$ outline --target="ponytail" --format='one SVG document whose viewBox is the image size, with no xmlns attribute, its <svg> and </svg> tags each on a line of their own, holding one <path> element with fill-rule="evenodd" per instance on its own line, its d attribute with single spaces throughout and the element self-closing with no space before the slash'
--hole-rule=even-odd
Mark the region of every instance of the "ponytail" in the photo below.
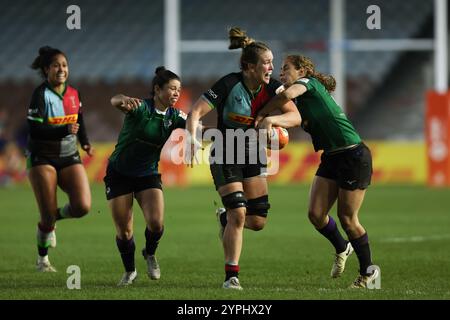
<svg viewBox="0 0 450 320">
<path fill-rule="evenodd" d="M 231 50 L 235 49 L 242 48 L 242 54 L 240 60 L 240 66 L 241 70 L 248 70 L 248 63 L 255 64 L 258 62 L 259 58 L 261 52 L 266 51 L 270 51 L 270 48 L 264 43 L 255 40 L 247 36 L 245 31 L 238 27 L 232 27 L 229 31 L 229 42 L 230 40 L 229 49 Z"/>
</svg>

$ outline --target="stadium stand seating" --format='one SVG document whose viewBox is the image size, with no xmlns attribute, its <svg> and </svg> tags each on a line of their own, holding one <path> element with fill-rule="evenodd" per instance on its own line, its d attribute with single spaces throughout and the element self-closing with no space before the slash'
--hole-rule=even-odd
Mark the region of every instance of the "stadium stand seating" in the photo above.
<svg viewBox="0 0 450 320">
<path fill-rule="evenodd" d="M 124 0 L 105 0 L 99 1 L 79 0 L 75 3 L 81 7 L 81 30 L 67 30 L 66 25 L 66 9 L 71 1 L 41 0 L 2 0 L 0 44 L 1 42 L 0 59 L 0 91 L 7 93 L 8 82 L 19 83 L 38 83 L 38 77 L 29 67 L 40 46 L 49 45 L 60 48 L 68 54 L 71 71 L 70 82 L 83 83 L 90 95 L 98 92 L 97 97 L 85 97 L 91 101 L 97 101 L 101 104 L 107 104 L 109 100 L 104 92 L 113 92 L 114 84 L 120 82 L 123 89 L 126 82 L 148 84 L 156 67 L 164 63 L 163 11 L 164 5 L 163 0 L 135 0 L 131 3 Z M 237 25 L 248 31 L 250 36 L 269 44 L 274 52 L 276 77 L 283 57 L 287 53 L 299 52 L 312 58 L 318 70 L 329 73 L 329 56 L 327 47 L 329 35 L 329 0 L 279 0 L 275 2 L 268 0 L 230 0 L 224 1 L 180 0 L 181 14 L 181 27 L 180 34 L 182 40 L 226 40 L 227 27 Z M 346 31 L 346 36 L 351 39 L 404 38 L 415 36 L 432 12 L 432 1 L 403 0 L 378 1 L 382 14 L 382 30 L 370 30 L 366 29 L 366 8 L 374 2 L 370 0 L 346 1 L 346 4 Z M 347 52 L 348 112 L 358 114 L 379 87 L 402 56 L 400 52 Z M 194 93 L 200 92 L 220 76 L 238 69 L 239 50 L 214 53 L 184 53 L 181 58 L 182 65 L 181 74 L 186 89 L 192 83 Z M 12 97 L 10 105 L 23 100 Z M 383 102 L 383 106 L 389 106 L 391 102 Z M 99 132 L 98 139 L 105 140 Z M 423 103 L 423 98 L 416 103 Z"/>
</svg>

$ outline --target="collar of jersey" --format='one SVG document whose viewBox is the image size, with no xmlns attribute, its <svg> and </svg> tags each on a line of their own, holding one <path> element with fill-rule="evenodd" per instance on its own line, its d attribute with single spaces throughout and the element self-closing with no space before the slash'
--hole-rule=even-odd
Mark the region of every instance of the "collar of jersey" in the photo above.
<svg viewBox="0 0 450 320">
<path fill-rule="evenodd" d="M 150 114 L 154 113 L 158 115 L 162 115 L 163 117 L 170 116 L 172 115 L 173 109 L 172 107 L 168 107 L 167 109 L 164 113 L 155 108 L 153 99 L 146 99 L 145 98 L 147 107 L 150 113 Z"/>
<path fill-rule="evenodd" d="M 247 92 L 251 98 L 252 101 L 258 94 L 261 90 L 263 85 L 261 84 L 254 93 L 245 85 L 243 73 L 241 71 L 240 75 L 241 79 L 241 82 L 244 88 Z"/>
<path fill-rule="evenodd" d="M 65 84 L 64 82 L 64 89 L 62 93 L 63 94 L 60 94 L 54 90 L 52 86 L 50 85 L 48 81 L 45 81 L 45 83 L 46 87 L 61 99 L 63 99 L 66 92 L 67 86 L 66 82 Z"/>
</svg>

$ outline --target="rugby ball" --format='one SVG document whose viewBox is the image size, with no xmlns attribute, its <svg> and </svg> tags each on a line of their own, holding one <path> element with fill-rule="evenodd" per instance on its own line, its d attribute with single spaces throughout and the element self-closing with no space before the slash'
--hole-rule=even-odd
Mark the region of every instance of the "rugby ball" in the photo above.
<svg viewBox="0 0 450 320">
<path fill-rule="evenodd" d="M 274 150 L 280 150 L 282 149 L 288 144 L 289 140 L 289 134 L 287 130 L 285 128 L 281 127 L 272 127 L 270 135 L 269 143 L 268 144 L 268 148 Z"/>
</svg>

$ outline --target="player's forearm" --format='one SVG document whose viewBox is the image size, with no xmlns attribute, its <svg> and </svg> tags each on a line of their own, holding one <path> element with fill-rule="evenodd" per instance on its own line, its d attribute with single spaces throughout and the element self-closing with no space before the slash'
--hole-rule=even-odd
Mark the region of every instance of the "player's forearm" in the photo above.
<svg viewBox="0 0 450 320">
<path fill-rule="evenodd" d="M 201 98 L 197 100 L 197 101 L 192 108 L 191 112 L 189 114 L 187 119 L 186 128 L 192 137 L 196 137 L 197 130 L 199 130 L 199 126 L 201 126 L 201 124 L 199 124 L 201 118 L 211 111 L 211 109 L 209 105 L 205 99 Z"/>
<path fill-rule="evenodd" d="M 299 113 L 295 111 L 291 111 L 293 112 L 287 112 L 280 115 L 276 115 L 268 117 L 268 119 L 271 122 L 272 126 L 278 126 L 286 128 L 288 128 L 300 126 L 301 121 L 301 117 Z"/>
<path fill-rule="evenodd" d="M 283 96 L 283 94 L 279 94 L 274 97 L 260 110 L 258 114 L 261 115 L 265 116 L 270 114 L 274 111 L 281 108 L 281 107 L 290 100 Z"/>
<path fill-rule="evenodd" d="M 68 127 L 68 125 L 57 126 L 40 123 L 36 121 L 28 120 L 29 127 L 30 131 L 30 136 L 32 139 L 43 140 L 59 140 L 70 134 Z"/>
<path fill-rule="evenodd" d="M 187 130 L 192 137 L 195 137 L 195 131 L 196 133 L 198 126 L 199 128 L 199 121 L 200 117 L 199 112 L 197 112 L 194 108 L 189 114 L 187 118 L 186 127 Z"/>
<path fill-rule="evenodd" d="M 78 131 L 77 136 L 82 146 L 91 144 L 89 142 L 89 141 L 86 130 L 86 127 L 84 122 L 83 115 L 84 114 L 80 113 L 78 115 L 78 122 L 80 126 Z"/>
</svg>

